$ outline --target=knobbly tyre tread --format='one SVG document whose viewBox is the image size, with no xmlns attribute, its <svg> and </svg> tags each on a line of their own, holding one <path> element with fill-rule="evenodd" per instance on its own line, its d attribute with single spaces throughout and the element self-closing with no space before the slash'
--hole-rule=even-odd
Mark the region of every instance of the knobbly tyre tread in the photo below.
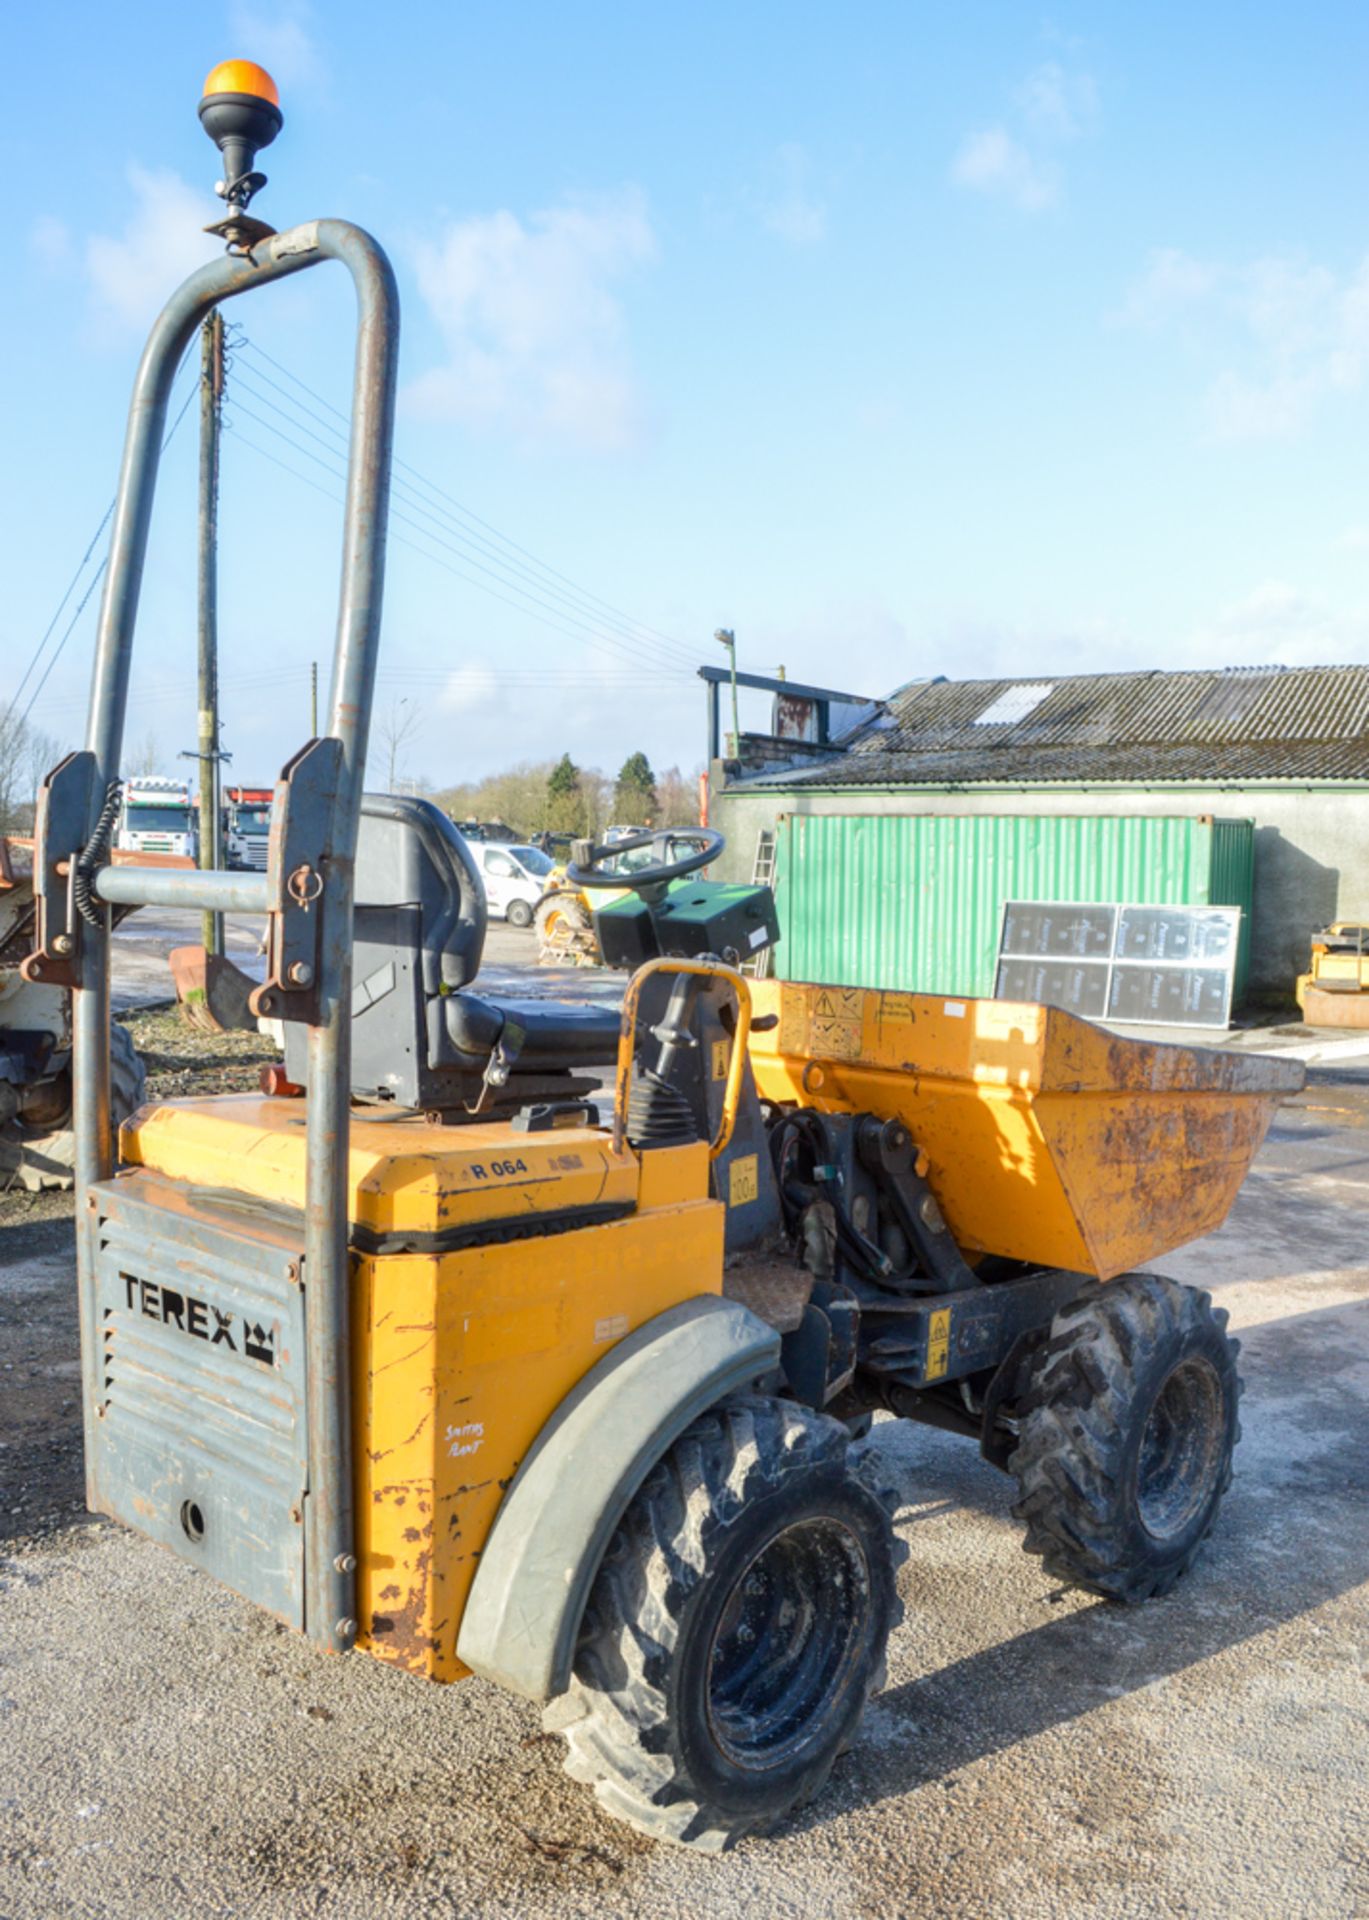
<svg viewBox="0 0 1369 1920">
<path fill-rule="evenodd" d="M 0 1137 L 0 1175 L 8 1171 L 17 1186 L 30 1193 L 70 1189 L 74 1181 L 75 1142 L 69 1111 L 65 1125 L 42 1134 L 28 1134 L 17 1128 Z M 127 1029 L 116 1022 L 110 1024 L 111 1078 L 111 1114 L 114 1131 L 144 1102 L 147 1071 Z"/>
<path fill-rule="evenodd" d="M 586 1609 L 570 1691 L 545 1709 L 544 1725 L 566 1735 L 566 1773 L 593 1788 L 604 1810 L 648 1835 L 708 1852 L 722 1851 L 747 1834 L 765 1831 L 820 1792 L 838 1755 L 850 1749 L 867 1700 L 885 1684 L 887 1636 L 903 1619 L 895 1576 L 909 1549 L 891 1529 L 898 1496 L 873 1449 L 854 1452 L 843 1424 L 793 1402 L 743 1395 L 723 1403 L 696 1421 L 648 1477 L 611 1542 Z M 860 1704 L 841 1740 L 802 1769 L 785 1804 L 742 1817 L 710 1803 L 690 1785 L 672 1738 L 666 1691 L 670 1662 L 678 1644 L 681 1608 L 706 1577 L 719 1545 L 752 1498 L 818 1466 L 837 1465 L 883 1508 L 887 1524 L 888 1617 Z"/>
<path fill-rule="evenodd" d="M 1131 1510 L 1126 1451 L 1136 1410 L 1136 1386 L 1167 1352 L 1177 1356 L 1197 1335 L 1214 1329 L 1225 1354 L 1228 1390 L 1238 1407 L 1241 1382 L 1234 1366 L 1240 1343 L 1226 1335 L 1228 1313 L 1212 1306 L 1211 1295 L 1158 1275 L 1133 1274 L 1106 1283 L 1092 1282 L 1053 1318 L 1047 1339 L 1033 1357 L 1028 1389 L 1018 1405 L 1019 1437 L 1006 1468 L 1019 1484 L 1013 1512 L 1026 1526 L 1024 1550 L 1041 1558 L 1046 1571 L 1061 1580 L 1129 1604 L 1167 1593 L 1199 1556 L 1232 1478 L 1232 1449 L 1241 1436 L 1233 1405 L 1232 1436 L 1201 1523 L 1175 1556 L 1137 1550 L 1142 1535 Z"/>
<path fill-rule="evenodd" d="M 543 896 L 534 912 L 534 924 L 539 942 L 538 964 L 546 966 L 566 965 L 585 966 L 600 964 L 598 945 L 591 914 L 579 896 L 568 890 L 558 890 Z M 553 923 L 559 919 L 562 924 L 561 930 L 556 929 Z"/>
</svg>

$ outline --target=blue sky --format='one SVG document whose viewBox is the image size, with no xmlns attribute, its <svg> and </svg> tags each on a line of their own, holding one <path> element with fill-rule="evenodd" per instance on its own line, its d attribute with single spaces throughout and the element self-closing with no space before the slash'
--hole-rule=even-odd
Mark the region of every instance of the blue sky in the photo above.
<svg viewBox="0 0 1369 1920">
<path fill-rule="evenodd" d="M 7 555 L 0 651 L 23 674 L 109 502 L 140 338 L 163 296 L 206 249 L 217 157 L 194 117 L 204 72 L 229 54 L 257 58 L 277 75 L 286 118 L 256 210 L 280 227 L 326 212 L 366 224 L 392 253 L 405 307 L 399 455 L 408 465 L 391 555 L 379 709 L 407 726 L 400 767 L 442 783 L 562 751 L 612 770 L 639 745 L 659 764 L 697 765 L 705 744 L 696 662 L 720 658 L 712 630 L 735 627 L 741 665 L 875 695 L 917 676 L 1369 658 L 1369 270 L 1364 93 L 1369 14 L 1349 5 L 1033 9 L 1001 5 L 369 6 L 170 5 L 34 9 L 10 33 L 26 75 L 3 120 L 12 238 L 0 293 Z M 270 779 L 307 730 L 307 663 L 331 650 L 338 534 L 331 408 L 347 407 L 352 316 L 345 280 L 328 269 L 238 304 L 224 455 L 222 601 L 225 737 L 239 779 Z M 154 735 L 169 772 L 194 729 L 194 415 L 167 453 L 137 650 L 130 742 Z M 66 744 L 80 737 L 94 625 L 92 600 L 48 677 L 32 717 Z M 66 629 L 88 567 L 37 671 Z"/>
</svg>

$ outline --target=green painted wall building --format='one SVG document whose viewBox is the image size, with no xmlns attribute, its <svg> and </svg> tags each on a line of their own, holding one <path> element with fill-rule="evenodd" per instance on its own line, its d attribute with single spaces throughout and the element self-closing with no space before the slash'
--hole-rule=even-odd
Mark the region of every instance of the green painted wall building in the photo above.
<svg viewBox="0 0 1369 1920">
<path fill-rule="evenodd" d="M 1307 962 L 1310 933 L 1333 919 L 1369 918 L 1369 667 L 1270 669 L 1086 675 L 1049 679 L 913 683 L 889 697 L 876 717 L 824 752 L 742 775 L 735 763 L 714 763 L 711 818 L 728 837 L 727 872 L 737 878 L 750 875 L 760 834 L 772 834 L 783 938 L 774 960 L 780 976 L 970 994 L 991 992 L 1001 905 L 1010 898 L 1240 905 L 1244 910 L 1238 986 L 1257 998 L 1287 1000 Z"/>
</svg>

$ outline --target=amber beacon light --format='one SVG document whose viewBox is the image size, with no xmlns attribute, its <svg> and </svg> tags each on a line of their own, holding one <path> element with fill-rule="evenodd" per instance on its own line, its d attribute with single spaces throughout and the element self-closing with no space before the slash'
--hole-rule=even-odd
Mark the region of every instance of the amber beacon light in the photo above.
<svg viewBox="0 0 1369 1920">
<path fill-rule="evenodd" d="M 222 153 L 224 174 L 215 191 L 228 203 L 230 219 L 223 226 L 241 231 L 249 224 L 242 220 L 252 196 L 266 183 L 266 175 L 253 171 L 257 152 L 272 142 L 284 124 L 276 85 L 265 69 L 248 60 L 234 59 L 218 63 L 208 75 L 198 112 L 202 126 Z"/>
</svg>

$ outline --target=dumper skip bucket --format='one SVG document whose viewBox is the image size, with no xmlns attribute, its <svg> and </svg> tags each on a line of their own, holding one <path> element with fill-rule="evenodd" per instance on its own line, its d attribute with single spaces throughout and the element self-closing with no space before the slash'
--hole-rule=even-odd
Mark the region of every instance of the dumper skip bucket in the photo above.
<svg viewBox="0 0 1369 1920">
<path fill-rule="evenodd" d="M 1303 1087 L 1306 1069 L 1296 1061 L 1122 1038 L 1057 1008 L 991 1000 L 970 1000 L 760 981 L 753 987 L 756 1017 L 778 1015 L 774 1029 L 753 1033 L 750 1052 L 759 1092 L 767 1100 L 797 1099 L 830 1112 L 867 1111 L 902 1120 L 927 1160 L 927 1176 L 951 1231 L 967 1255 L 994 1254 L 1111 1278 L 1215 1229 L 1225 1218 L 1279 1105 Z"/>
</svg>

